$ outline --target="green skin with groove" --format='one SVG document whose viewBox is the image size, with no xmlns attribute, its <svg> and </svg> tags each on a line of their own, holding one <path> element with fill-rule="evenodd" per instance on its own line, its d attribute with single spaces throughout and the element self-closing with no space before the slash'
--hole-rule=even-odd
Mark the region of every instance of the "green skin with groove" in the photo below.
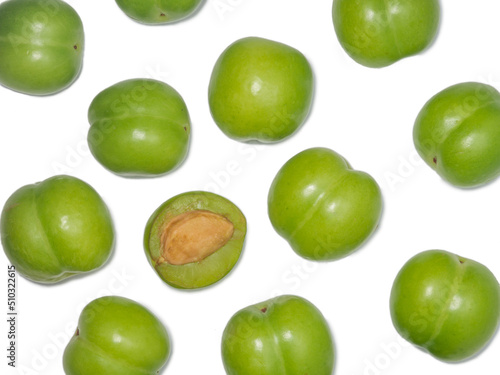
<svg viewBox="0 0 500 375">
<path fill-rule="evenodd" d="M 24 186 L 12 194 L 5 204 L 1 216 L 1 239 L 4 251 L 10 261 L 21 275 L 31 280 L 42 283 L 55 283 L 75 275 L 92 271 L 102 266 L 110 256 L 114 243 L 114 231 L 110 214 L 106 205 L 97 192 L 88 184 L 74 177 L 61 175 L 50 178 L 42 182 Z"/>
<path fill-rule="evenodd" d="M 360 64 L 372 68 L 379 68 L 388 66 L 406 57 L 420 53 L 428 47 L 436 37 L 440 20 L 440 6 L 438 0 L 333 0 L 333 21 L 336 34 L 341 45 L 350 57 Z"/>
<path fill-rule="evenodd" d="M 334 367 L 334 343 L 328 324 L 319 310 L 310 302 L 299 296 L 285 295 L 242 309 L 233 316 L 228 323 L 223 333 L 222 342 L 222 357 L 226 373 L 230 375 L 302 375 L 306 374 L 317 375 L 331 375 Z"/>
<path fill-rule="evenodd" d="M 147 223 L 144 234 L 144 247 L 146 255 L 151 265 L 162 280 L 173 287 L 180 289 L 197 289 L 206 287 L 217 282 L 229 273 L 238 261 L 243 247 L 246 234 L 246 218 L 236 205 L 227 199 L 214 193 L 199 191 L 194 191 L 178 195 L 166 201 L 153 213 Z M 161 237 L 162 231 L 169 221 L 184 213 L 198 210 L 205 210 L 226 217 L 234 226 L 234 232 L 232 238 L 222 247 L 215 252 L 199 262 L 194 262 L 181 265 L 170 264 L 166 261 L 158 261 L 162 256 Z"/>
<path fill-rule="evenodd" d="M 214 66 L 209 85 L 209 103 L 212 116 L 217 125 L 228 137 L 240 141 L 258 141 L 264 143 L 271 143 L 281 141 L 290 136 L 304 123 L 312 105 L 314 86 L 314 79 L 311 66 L 303 54 L 290 46 L 263 38 L 249 37 L 233 42 L 221 55 Z"/>
<path fill-rule="evenodd" d="M 36 95 L 47 95 L 59 92 L 71 85 L 77 78 L 83 65 L 84 45 L 84 32 L 81 19 L 71 6 L 60 0 L 9 0 L 0 4 L 0 84 L 13 90 L 27 94 Z"/>
<path fill-rule="evenodd" d="M 170 354 L 170 340 L 167 330 L 159 320 L 147 309 L 133 300 L 115 296 L 108 296 L 94 300 L 85 307 L 80 316 L 77 330 L 64 351 L 63 360 L 63 366 L 66 375 L 156 375 L 166 363 Z"/>
<path fill-rule="evenodd" d="M 126 15 L 140 23 L 153 25 L 156 24 L 166 24 L 176 22 L 185 19 L 191 15 L 200 7 L 204 0 L 116 0 L 116 2 L 121 9 Z"/>
<path fill-rule="evenodd" d="M 465 188 L 477 187 L 488 183 L 500 175 L 500 93 L 494 88 L 485 84 L 473 82 L 467 82 L 452 86 L 438 93 L 427 102 L 419 113 L 414 125 L 413 136 L 415 147 L 424 161 L 444 179 L 454 186 Z"/>
<path fill-rule="evenodd" d="M 162 82 L 150 79 L 131 79 L 116 84 L 100 92 L 94 99 L 89 107 L 88 118 L 90 125 L 88 137 L 89 148 L 96 159 L 107 169 L 119 175 L 126 177 L 152 177 L 162 175 L 176 169 L 185 159 L 189 149 L 191 127 L 188 110 L 184 101 L 178 92 L 170 86 Z"/>
<path fill-rule="evenodd" d="M 417 254 L 405 264 L 395 279 L 390 298 L 390 309 L 393 323 L 396 329 L 404 338 L 440 360 L 447 362 L 458 362 L 470 358 L 481 351 L 495 334 L 500 322 L 500 287 L 494 275 L 484 265 L 442 250 L 430 250 Z"/>
<path fill-rule="evenodd" d="M 328 261 L 340 259 L 350 254 L 360 247 L 370 236 L 378 225 L 382 210 L 382 200 L 380 188 L 374 179 L 366 173 L 354 170 L 342 156 L 327 148 L 310 148 L 291 158 L 279 171 L 271 185 L 268 197 L 268 212 L 270 220 L 277 233 L 287 240 L 295 252 L 306 259 Z"/>
</svg>

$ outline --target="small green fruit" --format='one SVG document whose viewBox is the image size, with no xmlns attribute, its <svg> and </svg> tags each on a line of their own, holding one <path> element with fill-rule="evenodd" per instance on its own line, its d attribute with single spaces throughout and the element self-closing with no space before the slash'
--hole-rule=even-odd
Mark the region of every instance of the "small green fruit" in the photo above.
<svg viewBox="0 0 500 375">
<path fill-rule="evenodd" d="M 451 362 L 463 361 L 477 354 L 492 338 L 500 323 L 500 287 L 494 275 L 484 265 L 441 250 L 431 250 L 420 253 L 408 261 L 400 271 L 395 279 L 390 298 L 390 305 L 392 320 L 397 331 L 406 339 L 442 361 Z"/>
<path fill-rule="evenodd" d="M 83 65 L 84 43 L 84 32 L 81 20 L 75 10 L 68 4 L 60 0 L 8 0 L 0 4 L 0 83 L 13 90 L 32 95 L 45 95 L 57 93 L 71 85 L 77 78 Z"/>
<path fill-rule="evenodd" d="M 273 181 L 268 196 L 268 211 L 271 222 L 276 231 L 289 242 L 294 251 L 302 257 L 313 260 L 337 260 L 350 254 L 360 247 L 376 229 L 382 212 L 382 200 L 380 188 L 373 178 L 366 173 L 353 170 L 346 160 L 334 151 L 324 148 L 311 148 L 300 153 L 289 160 L 280 170 Z"/>
<path fill-rule="evenodd" d="M 114 242 L 114 232 L 109 211 L 99 194 L 88 184 L 74 177 L 66 176 L 55 176 L 42 182 L 22 187 L 12 194 L 5 204 L 1 217 L 1 239 L 5 254 L 21 275 L 33 281 L 44 283 L 54 283 L 75 275 L 91 271 L 102 266 L 110 256 Z"/>
<path fill-rule="evenodd" d="M 115 1 L 124 13 L 131 18 L 141 23 L 148 24 L 167 24 L 182 20 L 193 14 L 199 7 L 204 0 L 120 0 Z"/>
<path fill-rule="evenodd" d="M 151 216 L 146 226 L 144 238 L 144 245 L 147 257 L 160 278 L 170 285 L 182 289 L 191 289 L 202 288 L 217 282 L 230 272 L 237 262 L 243 247 L 246 231 L 246 219 L 240 210 L 230 201 L 218 195 L 207 192 L 188 192 L 171 198 L 159 207 Z"/>
<path fill-rule="evenodd" d="M 189 147 L 191 126 L 188 110 L 184 101 L 178 92 L 165 83 L 150 79 L 131 79 L 116 84 L 104 90 L 95 97 L 90 106 L 88 113 L 90 127 L 88 135 L 89 148 L 96 159 L 107 169 L 119 175 L 129 177 L 149 177 L 161 175 L 171 171 L 180 165 L 186 157 Z"/>
<path fill-rule="evenodd" d="M 309 63 L 302 53 L 287 45 L 261 38 L 251 37 L 237 40 L 223 52 L 217 61 L 213 70 L 209 87 L 209 102 L 212 115 L 217 125 L 228 137 L 241 141 L 255 140 L 267 143 L 280 141 L 294 133 L 304 122 L 310 110 L 313 96 L 313 73 Z"/>
<path fill-rule="evenodd" d="M 319 310 L 310 302 L 300 297 L 287 295 L 279 297 L 242 309 L 231 318 L 224 331 L 222 339 L 222 358 L 227 375 L 274 375 L 278 374 L 295 375 L 331 375 L 334 367 L 334 345 L 328 324 Z"/>
<path fill-rule="evenodd" d="M 63 360 L 65 375 L 156 375 L 168 360 L 170 353 L 170 342 L 168 332 L 160 321 L 147 309 L 134 301 L 121 297 L 109 296 L 94 300 L 85 307 L 80 316 L 77 331 L 64 351 Z"/>
<path fill-rule="evenodd" d="M 368 67 L 377 68 L 388 66 L 403 58 L 420 53 L 431 44 L 437 33 L 440 20 L 440 6 L 438 0 L 333 0 L 333 21 L 338 40 L 346 52 L 358 63 Z"/>
<path fill-rule="evenodd" d="M 479 83 L 470 82 L 455 85 L 448 88 L 435 95 L 424 105 L 415 122 L 413 133 L 413 137 L 416 149 L 425 162 L 444 179 L 455 186 L 468 188 L 481 186 L 500 176 L 500 93 L 491 86 Z"/>
</svg>

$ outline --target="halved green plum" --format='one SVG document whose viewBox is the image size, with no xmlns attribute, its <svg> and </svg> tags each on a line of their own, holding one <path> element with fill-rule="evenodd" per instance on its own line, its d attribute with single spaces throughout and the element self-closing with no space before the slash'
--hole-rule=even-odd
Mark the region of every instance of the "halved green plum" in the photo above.
<svg viewBox="0 0 500 375">
<path fill-rule="evenodd" d="M 246 233 L 246 219 L 242 212 L 230 201 L 214 193 L 197 191 L 180 194 L 165 202 L 152 214 L 145 228 L 144 243 L 145 252 L 151 264 L 161 279 L 171 286 L 182 289 L 193 289 L 202 288 L 217 282 L 230 272 L 237 262 L 242 250 Z"/>
</svg>

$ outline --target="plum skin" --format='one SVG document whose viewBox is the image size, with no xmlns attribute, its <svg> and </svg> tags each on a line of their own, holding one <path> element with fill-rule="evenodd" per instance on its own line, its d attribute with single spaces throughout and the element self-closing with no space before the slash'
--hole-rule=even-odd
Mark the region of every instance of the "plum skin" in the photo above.
<svg viewBox="0 0 500 375">
<path fill-rule="evenodd" d="M 77 330 L 65 349 L 63 356 L 63 365 L 66 375 L 156 375 L 166 363 L 170 355 L 171 350 L 170 337 L 165 327 L 157 317 L 142 305 L 132 300 L 123 297 L 113 296 L 106 296 L 90 302 L 83 310 L 79 318 Z"/>
<path fill-rule="evenodd" d="M 367 173 L 354 170 L 342 156 L 327 148 L 318 147 L 305 150 L 291 158 L 277 173 L 270 187 L 268 197 L 268 212 L 269 218 L 276 232 L 288 241 L 293 250 L 299 255 L 309 260 L 330 261 L 337 260 L 349 255 L 361 247 L 377 228 L 382 212 L 382 197 L 380 188 L 374 179 Z"/>
<path fill-rule="evenodd" d="M 61 91 L 70 86 L 78 77 L 83 65 L 84 45 L 84 31 L 82 22 L 78 14 L 70 5 L 60 0 L 53 0 L 49 2 L 41 0 L 9 0 L 0 4 L 0 68 L 0 83 L 13 90 L 30 95 L 50 95 Z"/>
<path fill-rule="evenodd" d="M 212 71 L 208 92 L 210 111 L 215 122 L 222 132 L 229 137 L 242 142 L 253 141 L 272 143 L 282 141 L 294 134 L 305 121 L 312 105 L 314 86 L 314 79 L 311 65 L 301 52 L 285 44 L 258 37 L 249 37 L 238 40 L 229 46 L 219 57 Z"/>
<path fill-rule="evenodd" d="M 327 322 L 317 307 L 307 300 L 301 297 L 290 295 L 284 295 L 245 308 L 239 311 L 229 320 L 223 333 L 221 346 L 222 358 L 225 370 L 228 375 L 273 375 L 277 374 L 298 375 L 308 374 L 321 375 L 331 375 L 334 365 L 335 353 L 333 339 Z"/>
<path fill-rule="evenodd" d="M 428 100 L 419 113 L 415 121 L 413 132 L 413 139 L 417 151 L 424 161 L 446 181 L 452 185 L 462 188 L 473 188 L 482 186 L 497 178 L 500 174 L 500 93 L 493 87 L 485 84 L 474 82 L 466 82 L 451 86 L 441 91 Z"/>
<path fill-rule="evenodd" d="M 342 47 L 353 60 L 362 65 L 373 68 L 380 68 L 388 66 L 406 57 L 418 54 L 427 48 L 436 37 L 440 21 L 440 5 L 438 0 L 334 0 L 332 11 L 334 28 L 338 39 Z"/>
<path fill-rule="evenodd" d="M 126 0 L 116 0 L 116 2 L 123 12 L 128 16 L 138 22 L 149 25 L 162 24 L 167 24 L 180 21 L 192 15 L 200 7 L 204 0 Z"/>
<path fill-rule="evenodd" d="M 113 250 L 115 237 L 112 219 L 109 210 L 100 196 L 90 185 L 75 177 L 61 175 L 52 177 L 39 183 L 23 186 L 11 195 L 4 205 L 1 218 L 1 235 L 4 252 L 20 274 L 29 279 L 41 283 L 55 283 L 76 275 L 92 271 L 101 267 L 109 258 Z"/>
<path fill-rule="evenodd" d="M 500 321 L 500 287 L 495 277 L 488 268 L 479 263 L 442 250 L 429 250 L 416 255 L 407 262 L 399 272 L 393 284 L 390 299 L 390 308 L 393 324 L 402 337 L 444 362 L 459 362 L 469 359 L 481 351 L 491 339 L 498 328 Z"/>
<path fill-rule="evenodd" d="M 187 107 L 181 95 L 173 88 L 167 84 L 153 79 L 130 79 L 115 84 L 101 91 L 91 102 L 88 112 L 88 119 L 90 126 L 87 138 L 90 150 L 98 162 L 110 171 L 123 177 L 154 177 L 163 175 L 173 171 L 181 165 L 186 158 L 189 150 L 191 129 L 191 123 Z"/>
</svg>

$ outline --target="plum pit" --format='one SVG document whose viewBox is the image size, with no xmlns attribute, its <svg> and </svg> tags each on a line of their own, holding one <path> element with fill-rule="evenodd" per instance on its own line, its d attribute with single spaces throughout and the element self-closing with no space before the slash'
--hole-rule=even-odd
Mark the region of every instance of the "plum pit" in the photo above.
<svg viewBox="0 0 500 375">
<path fill-rule="evenodd" d="M 199 262 L 211 255 L 227 244 L 234 234 L 234 224 L 224 216 L 205 210 L 194 210 L 179 215 L 175 217 L 166 224 L 161 234 L 161 244 L 162 256 L 160 260 L 161 263 L 166 262 L 173 265 L 182 265 L 195 262 Z"/>
</svg>

